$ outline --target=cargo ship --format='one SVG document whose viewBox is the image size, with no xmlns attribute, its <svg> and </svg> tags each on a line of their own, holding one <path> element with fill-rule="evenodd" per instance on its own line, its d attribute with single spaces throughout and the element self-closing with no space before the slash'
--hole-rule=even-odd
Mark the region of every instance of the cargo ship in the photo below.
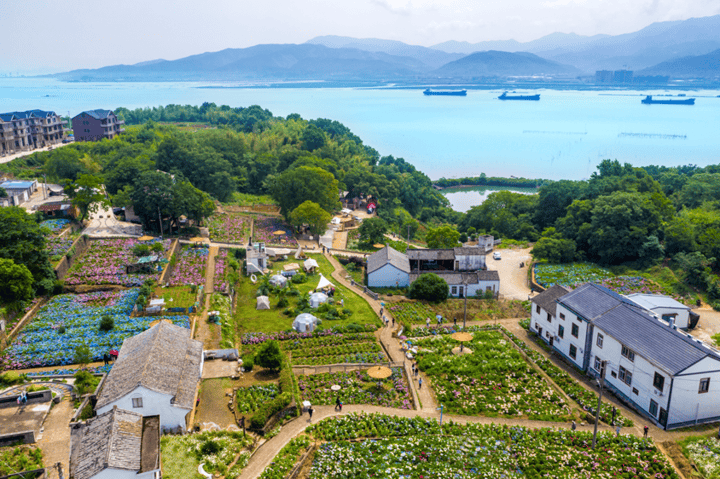
<svg viewBox="0 0 720 479">
<path fill-rule="evenodd" d="M 431 95 L 450 96 L 466 96 L 468 91 L 464 90 L 446 90 L 434 91 L 427 89 L 423 91 L 424 95 L 431 96 Z"/>
<path fill-rule="evenodd" d="M 540 94 L 530 95 L 518 95 L 510 96 L 505 92 L 497 98 L 503 100 L 519 100 L 536 101 L 540 101 Z"/>
<path fill-rule="evenodd" d="M 688 105 L 695 105 L 695 98 L 691 98 L 680 100 L 670 100 L 672 99 L 664 100 L 654 100 L 651 95 L 647 95 L 645 99 L 641 100 L 641 103 L 646 104 L 665 104 Z"/>
</svg>

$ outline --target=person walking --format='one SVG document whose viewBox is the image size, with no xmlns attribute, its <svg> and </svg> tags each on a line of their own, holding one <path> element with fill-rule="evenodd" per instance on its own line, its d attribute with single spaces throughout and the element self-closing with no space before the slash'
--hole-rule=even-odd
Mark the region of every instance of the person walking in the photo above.
<svg viewBox="0 0 720 479">
<path fill-rule="evenodd" d="M 428 318 L 430 317 L 426 318 L 426 326 L 429 330 L 430 326 L 430 318 Z"/>
<path fill-rule="evenodd" d="M 649 427 L 646 425 L 643 430 L 644 432 L 644 438 L 648 438 Z"/>
<path fill-rule="evenodd" d="M 423 381 L 421 377 L 419 380 L 419 387 L 417 388 L 421 389 L 422 387 Z"/>
<path fill-rule="evenodd" d="M 577 425 L 575 421 L 576 420 L 572 420 L 571 429 L 572 431 L 576 431 L 577 427 Z"/>
<path fill-rule="evenodd" d="M 341 410 L 342 404 L 338 395 L 336 398 L 335 408 L 336 410 L 339 409 Z"/>
<path fill-rule="evenodd" d="M 395 324 L 395 319 L 396 318 L 392 317 L 392 325 L 394 328 Z"/>
<path fill-rule="evenodd" d="M 618 425 L 616 428 L 616 437 L 619 437 L 621 429 L 622 428 Z"/>
<path fill-rule="evenodd" d="M 311 405 L 308 409 L 309 418 L 309 422 L 313 421 L 312 420 L 312 418 L 314 411 L 314 410 L 312 406 Z"/>
<path fill-rule="evenodd" d="M 109 363 L 110 358 L 108 354 L 106 352 L 103 356 L 104 365 L 108 365 Z"/>
</svg>

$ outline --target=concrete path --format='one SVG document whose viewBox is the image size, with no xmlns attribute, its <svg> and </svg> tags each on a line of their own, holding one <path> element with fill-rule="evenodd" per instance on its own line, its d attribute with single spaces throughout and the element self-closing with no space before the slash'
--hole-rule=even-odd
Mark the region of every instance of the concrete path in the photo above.
<svg viewBox="0 0 720 479">
<path fill-rule="evenodd" d="M 530 293 L 530 290 L 527 278 L 528 267 L 531 260 L 530 252 L 530 248 L 525 249 L 509 249 L 495 250 L 501 253 L 502 260 L 494 260 L 490 254 L 487 255 L 487 266 L 488 270 L 494 270 L 498 271 L 500 278 L 500 293 L 504 298 L 509 299 L 527 300 Z M 521 261 L 525 263 L 524 267 L 520 268 Z"/>
<path fill-rule="evenodd" d="M 68 398 L 63 400 L 58 404 L 52 407 L 49 415 L 44 422 L 44 431 L 41 438 L 37 442 L 43 453 L 43 462 L 47 470 L 49 479 L 58 479 L 58 471 L 54 467 L 57 462 L 62 463 L 62 469 L 65 477 L 69 477 L 69 465 L 70 445 L 69 436 L 70 432 L 69 427 L 69 423 L 74 413 L 72 401 Z"/>
</svg>

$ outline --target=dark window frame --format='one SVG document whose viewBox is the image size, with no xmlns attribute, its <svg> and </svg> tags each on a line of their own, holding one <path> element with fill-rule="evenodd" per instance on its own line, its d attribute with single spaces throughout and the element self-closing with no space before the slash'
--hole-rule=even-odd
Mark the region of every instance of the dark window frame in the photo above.
<svg viewBox="0 0 720 479">
<path fill-rule="evenodd" d="M 653 417 L 657 417 L 658 407 L 659 407 L 658 403 L 651 399 L 650 401 L 649 412 Z"/>
<path fill-rule="evenodd" d="M 576 346 L 571 344 L 569 350 L 569 354 L 572 359 L 576 359 L 577 357 L 577 348 Z"/>
<path fill-rule="evenodd" d="M 558 330 L 558 337 L 560 338 L 564 338 L 564 327 L 561 325 L 559 325 Z"/>
<path fill-rule="evenodd" d="M 629 360 L 629 361 L 634 362 L 635 354 L 631 349 L 624 345 L 622 345 L 621 354 L 621 355 Z"/>
<path fill-rule="evenodd" d="M 603 347 L 604 339 L 604 335 L 600 333 L 598 333 L 596 340 L 596 344 L 601 350 Z"/>
<path fill-rule="evenodd" d="M 664 385 L 665 377 L 660 374 L 656 371 L 654 374 L 653 382 L 653 386 L 660 391 L 663 391 L 664 387 Z"/>
<path fill-rule="evenodd" d="M 708 393 L 709 391 L 710 378 L 708 377 L 709 378 L 704 378 L 700 379 L 698 392 L 699 394 Z"/>
<path fill-rule="evenodd" d="M 579 336 L 579 327 L 577 324 L 573 323 L 571 329 L 571 335 L 576 338 L 580 337 Z"/>
</svg>

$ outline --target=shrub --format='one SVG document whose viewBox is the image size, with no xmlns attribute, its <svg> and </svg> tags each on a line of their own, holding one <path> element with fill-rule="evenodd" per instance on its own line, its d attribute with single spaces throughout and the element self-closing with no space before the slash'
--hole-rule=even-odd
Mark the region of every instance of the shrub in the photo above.
<svg viewBox="0 0 720 479">
<path fill-rule="evenodd" d="M 102 317 L 99 325 L 99 329 L 106 332 L 112 330 L 114 327 L 114 319 L 110 316 L 106 316 L 108 315 Z"/>
<path fill-rule="evenodd" d="M 59 326 L 57 330 L 58 334 L 64 334 L 66 331 L 66 327 L 64 326 Z"/>
<path fill-rule="evenodd" d="M 255 363 L 262 367 L 272 370 L 280 370 L 282 366 L 282 355 L 277 341 L 274 340 L 263 343 L 255 354 Z"/>
<path fill-rule="evenodd" d="M 292 283 L 299 284 L 304 283 L 308 280 L 307 279 L 306 275 L 303 273 L 299 273 L 291 277 L 291 279 Z"/>
<path fill-rule="evenodd" d="M 132 248 L 132 251 L 135 256 L 146 256 L 150 254 L 151 250 L 151 246 L 145 243 L 139 243 Z"/>
<path fill-rule="evenodd" d="M 221 446 L 215 441 L 211 439 L 207 439 L 200 447 L 200 452 L 205 456 L 217 454 L 221 450 Z"/>
<path fill-rule="evenodd" d="M 93 392 L 99 383 L 100 378 L 95 376 L 89 372 L 85 370 L 78 370 L 74 375 L 75 380 L 74 385 L 79 396 Z"/>
<path fill-rule="evenodd" d="M 283 392 L 273 400 L 262 405 L 250 418 L 250 428 L 255 429 L 262 429 L 269 419 L 275 414 L 290 404 L 292 397 L 291 392 Z"/>
<path fill-rule="evenodd" d="M 9 371 L 0 375 L 0 385 L 5 386 L 11 386 L 17 384 L 22 384 L 24 381 L 24 375 L 20 375 L 20 374 L 14 371 Z"/>
<path fill-rule="evenodd" d="M 416 299 L 437 302 L 447 299 L 449 288 L 447 282 L 434 273 L 424 273 L 416 281 L 411 284 L 409 293 L 411 298 Z"/>
<path fill-rule="evenodd" d="M 277 304 L 277 307 L 280 308 L 284 308 L 288 306 L 289 302 L 287 298 L 283 296 L 283 297 L 280 298 Z"/>
<path fill-rule="evenodd" d="M 155 243 L 154 242 L 150 248 L 153 253 L 159 253 L 163 252 L 164 248 L 162 243 L 160 242 L 156 242 Z"/>
<path fill-rule="evenodd" d="M 246 372 L 252 371 L 254 367 L 255 362 L 254 361 L 254 356 L 251 354 L 247 354 L 242 357 L 243 364 L 242 365 Z"/>
</svg>

